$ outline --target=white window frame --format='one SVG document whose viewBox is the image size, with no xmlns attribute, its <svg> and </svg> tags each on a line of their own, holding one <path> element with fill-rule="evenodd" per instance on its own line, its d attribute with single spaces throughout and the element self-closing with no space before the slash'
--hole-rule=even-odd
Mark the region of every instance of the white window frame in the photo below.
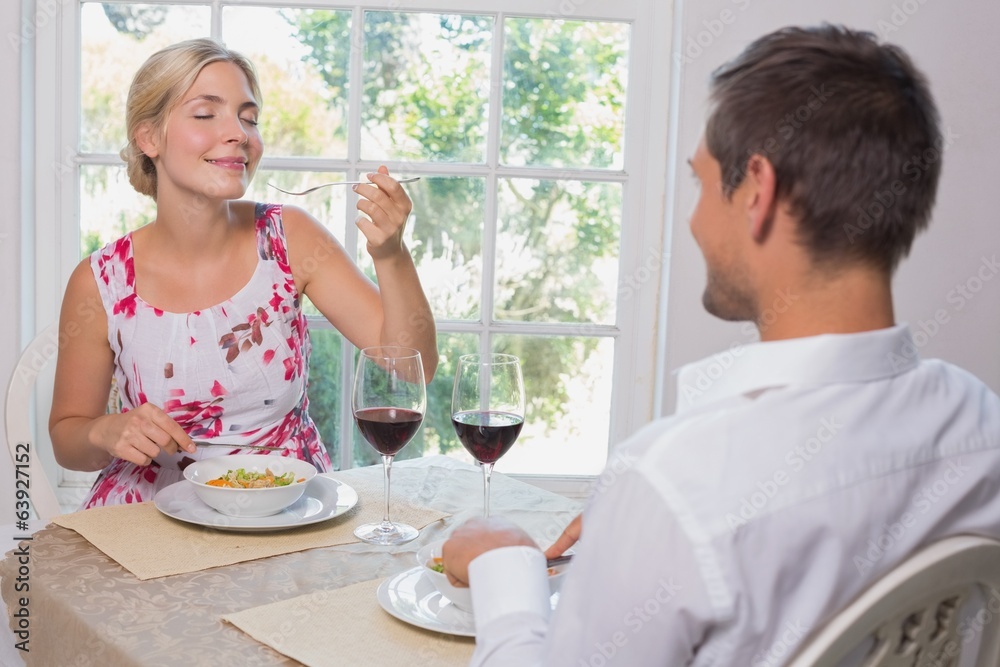
<svg viewBox="0 0 1000 667">
<path fill-rule="evenodd" d="M 438 13 L 475 13 L 495 16 L 495 45 L 502 44 L 502 20 L 505 16 L 620 21 L 631 23 L 623 169 L 561 169 L 558 177 L 624 184 L 618 289 L 617 321 L 612 325 L 587 325 L 587 334 L 616 338 L 609 442 L 612 447 L 656 415 L 662 388 L 665 298 L 669 236 L 664 223 L 667 217 L 668 129 L 673 72 L 669 57 L 674 3 L 655 0 L 393 0 L 322 1 L 212 0 L 212 35 L 220 37 L 223 6 L 282 6 L 354 9 L 353 38 L 361 40 L 361 13 L 365 10 L 432 11 Z M 81 1 L 51 0 L 59 10 L 36 34 L 34 96 L 30 103 L 35 128 L 33 173 L 24 174 L 25 196 L 34 203 L 34 219 L 22 221 L 35 238 L 34 275 L 25 277 L 24 297 L 34 300 L 36 332 L 57 318 L 63 290 L 79 258 L 79 175 L 81 166 L 121 164 L 109 155 L 79 154 L 79 115 L 63 111 L 78 108 Z M 496 179 L 509 177 L 552 178 L 551 169 L 502 167 L 496 161 L 500 113 L 490 113 L 486 165 L 472 168 L 494 186 L 486 208 L 486 226 L 495 225 Z M 484 303 L 480 322 L 439 321 L 439 332 L 549 334 L 572 334 L 580 325 L 490 322 L 491 304 Z M 348 160 L 264 157 L 261 169 L 274 167 L 347 170 L 349 178 L 372 170 L 376 164 L 360 160 L 359 133 L 349 133 Z M 583 496 L 594 476 L 514 475 L 564 495 Z M 470 174 L 470 168 L 452 164 L 415 165 L 407 162 L 407 171 Z M 362 86 L 350 86 L 349 119 L 353 127 L 359 126 Z M 79 476 L 62 470 L 52 470 L 62 489 L 80 485 Z M 484 246 L 484 296 L 492 276 L 492 246 Z M 503 67 L 501 48 L 492 48 L 491 75 L 498 81 Z M 47 442 L 47 410 L 38 410 L 38 428 L 41 443 Z M 348 414 L 342 421 L 342 443 L 350 443 L 352 420 Z M 357 230 L 348 224 L 344 243 L 350 252 L 355 246 Z M 351 445 L 341 446 L 341 468 L 351 467 Z M 490 110 L 500 109 L 500 86 L 491 87 Z M 351 386 L 353 368 L 343 363 L 343 386 Z M 177 0 L 144 0 L 144 4 L 191 4 Z M 330 328 L 328 323 L 310 319 L 312 328 Z M 360 58 L 353 58 L 351 68 L 361 68 Z"/>
</svg>

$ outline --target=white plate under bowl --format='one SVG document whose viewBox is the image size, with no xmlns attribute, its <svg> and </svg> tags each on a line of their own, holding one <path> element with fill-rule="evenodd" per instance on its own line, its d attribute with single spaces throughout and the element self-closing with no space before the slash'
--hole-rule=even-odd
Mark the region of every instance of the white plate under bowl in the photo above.
<svg viewBox="0 0 1000 667">
<path fill-rule="evenodd" d="M 381 606 L 391 615 L 402 621 L 424 629 L 458 636 L 475 637 L 475 623 L 473 614 L 457 607 L 439 592 L 424 574 L 425 566 L 418 566 L 387 579 L 381 583 L 377 590 L 377 598 Z M 552 608 L 556 606 L 560 594 L 556 593 L 550 597 Z"/>
<path fill-rule="evenodd" d="M 456 607 L 452 602 L 443 596 L 423 574 L 423 567 L 416 567 L 384 580 L 377 590 L 377 598 L 381 606 L 390 614 L 400 620 L 428 630 L 449 634 L 470 637 L 475 637 L 475 622 L 472 614 Z"/>
<path fill-rule="evenodd" d="M 350 486 L 320 473 L 308 483 L 305 491 L 299 500 L 281 512 L 265 517 L 248 518 L 227 516 L 206 505 L 196 494 L 190 482 L 182 480 L 160 490 L 153 498 L 154 506 L 164 514 L 180 521 L 222 530 L 241 532 L 258 532 L 291 529 L 327 520 L 346 513 L 358 503 L 357 492 Z"/>
</svg>

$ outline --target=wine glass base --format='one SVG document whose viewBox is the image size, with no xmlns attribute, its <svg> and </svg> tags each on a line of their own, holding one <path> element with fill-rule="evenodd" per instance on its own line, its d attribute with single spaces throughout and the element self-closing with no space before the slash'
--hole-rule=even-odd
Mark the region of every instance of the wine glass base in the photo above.
<svg viewBox="0 0 1000 667">
<path fill-rule="evenodd" d="M 406 543 L 415 539 L 419 534 L 417 529 L 408 525 L 394 522 L 387 524 L 380 523 L 364 524 L 354 529 L 354 535 L 366 543 L 381 545 L 396 545 Z"/>
</svg>

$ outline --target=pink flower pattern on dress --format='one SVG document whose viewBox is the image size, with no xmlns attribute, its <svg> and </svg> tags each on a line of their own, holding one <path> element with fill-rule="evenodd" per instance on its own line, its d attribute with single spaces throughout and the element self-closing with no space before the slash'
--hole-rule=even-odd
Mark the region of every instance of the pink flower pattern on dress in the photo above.
<svg viewBox="0 0 1000 667">
<path fill-rule="evenodd" d="M 322 472 L 333 467 L 308 411 L 307 382 L 310 345 L 308 329 L 288 261 L 280 205 L 256 204 L 255 225 L 259 262 L 253 277 L 237 294 L 216 306 L 189 313 L 170 313 L 146 303 L 136 292 L 131 233 L 93 253 L 91 263 L 106 312 L 123 412 L 151 400 L 173 418 L 194 439 L 283 447 L 282 456 L 292 456 L 312 462 Z M 201 448 L 194 454 L 161 455 L 148 466 L 139 466 L 117 458 L 102 471 L 84 503 L 84 508 L 151 500 L 156 491 L 182 478 L 182 469 L 194 459 L 227 454 L 260 452 L 237 448 Z"/>
<path fill-rule="evenodd" d="M 230 332 L 222 336 L 219 343 L 221 348 L 226 352 L 226 360 L 231 363 L 240 353 L 249 351 L 253 345 L 261 345 L 263 341 L 262 328 L 270 326 L 271 322 L 266 311 L 259 306 L 257 312 L 249 315 L 246 322 L 234 326 Z"/>
</svg>

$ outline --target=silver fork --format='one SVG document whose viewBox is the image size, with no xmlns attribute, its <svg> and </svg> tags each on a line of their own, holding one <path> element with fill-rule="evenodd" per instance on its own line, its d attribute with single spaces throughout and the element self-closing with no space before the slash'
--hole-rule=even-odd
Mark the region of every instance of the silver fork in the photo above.
<svg viewBox="0 0 1000 667">
<path fill-rule="evenodd" d="M 271 183 L 267 183 L 268 186 L 288 195 L 299 196 L 308 194 L 325 187 L 339 185 L 348 185 L 371 184 L 371 181 L 342 181 L 338 182 L 334 182 L 318 185 L 299 192 L 287 191 Z M 420 177 L 410 177 L 412 178 L 399 179 L 397 182 L 401 184 L 414 182 L 420 180 Z"/>
<path fill-rule="evenodd" d="M 565 563 L 570 562 L 574 554 L 565 554 L 560 556 L 548 559 L 547 558 L 546 565 L 548 567 L 553 567 Z"/>
<path fill-rule="evenodd" d="M 233 443 L 216 443 L 200 441 L 194 441 L 196 446 L 209 447 L 220 447 L 249 449 L 253 449 L 269 451 L 281 451 L 285 448 L 281 447 L 254 445 L 241 445 Z"/>
</svg>

